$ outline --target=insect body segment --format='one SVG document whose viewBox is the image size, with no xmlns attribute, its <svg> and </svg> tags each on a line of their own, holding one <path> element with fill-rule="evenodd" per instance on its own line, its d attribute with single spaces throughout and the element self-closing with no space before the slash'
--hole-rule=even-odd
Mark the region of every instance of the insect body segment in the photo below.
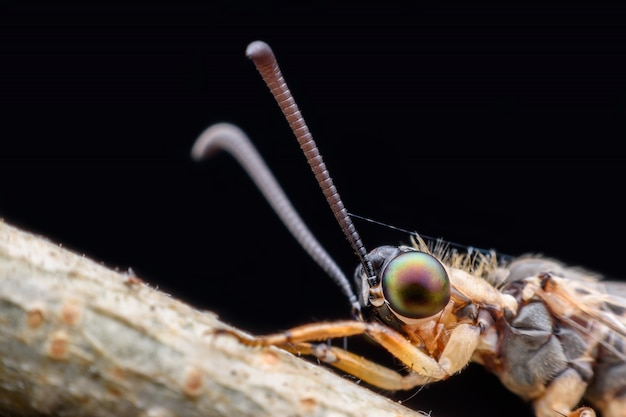
<svg viewBox="0 0 626 417">
<path fill-rule="evenodd" d="M 229 138 L 240 145 L 221 144 L 242 163 L 298 240 L 343 289 L 352 303 L 355 320 L 307 324 L 284 332 L 261 337 L 247 338 L 234 334 L 242 343 L 253 346 L 277 346 L 295 353 L 311 355 L 377 387 L 388 390 L 403 390 L 445 379 L 460 371 L 470 362 L 477 362 L 498 376 L 508 389 L 532 403 L 537 416 L 596 416 L 589 407 L 576 408 L 584 397 L 607 417 L 626 416 L 626 324 L 621 315 L 626 309 L 625 291 L 610 296 L 603 282 L 590 274 L 541 257 L 523 257 L 504 261 L 495 255 L 483 252 L 461 253 L 438 246 L 430 247 L 417 235 L 412 246 L 381 246 L 367 253 L 340 199 L 268 46 L 256 41 L 248 49 L 280 105 L 301 144 L 335 215 L 361 262 L 354 273 L 354 292 L 335 264 L 312 236 L 284 195 L 243 132 L 225 123 L 208 129 L 193 147 L 197 159 L 219 139 Z M 404 364 L 406 370 L 398 372 L 337 347 L 314 342 L 366 334 Z"/>
</svg>

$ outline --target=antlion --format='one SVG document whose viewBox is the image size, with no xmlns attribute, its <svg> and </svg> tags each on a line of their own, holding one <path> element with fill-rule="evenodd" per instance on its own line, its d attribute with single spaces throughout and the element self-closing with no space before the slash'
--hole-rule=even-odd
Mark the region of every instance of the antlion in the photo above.
<svg viewBox="0 0 626 417">
<path fill-rule="evenodd" d="M 470 362 L 477 362 L 498 376 L 507 388 L 532 404 L 537 416 L 595 416 L 595 410 L 585 406 L 576 409 L 584 398 L 606 417 L 626 416 L 626 327 L 621 312 L 625 309 L 623 284 L 597 280 L 593 275 L 545 258 L 528 256 L 507 260 L 492 252 L 465 252 L 427 243 L 416 234 L 410 246 L 382 246 L 367 252 L 333 184 L 315 143 L 283 78 L 272 51 L 267 44 L 259 41 L 250 44 L 247 51 L 275 98 L 289 123 L 341 228 L 361 262 L 354 274 L 354 287 L 304 224 L 243 132 L 230 124 L 216 124 L 203 132 L 191 151 L 195 159 L 202 159 L 217 149 L 227 149 L 242 164 L 296 239 L 340 287 L 351 302 L 354 320 L 306 324 L 281 333 L 249 338 L 226 330 L 242 343 L 251 346 L 277 346 L 294 353 L 311 355 L 374 386 L 387 390 L 405 390 L 445 379 L 460 371 Z M 337 347 L 316 341 L 367 334 L 404 364 L 407 372 L 398 372 Z"/>
<path fill-rule="evenodd" d="M 361 242 L 268 46 L 255 41 L 247 50 L 272 91 L 302 147 L 337 220 L 360 261 L 351 282 L 308 230 L 243 132 L 230 124 L 213 125 L 200 136 L 191 153 L 200 160 L 216 149 L 227 149 L 240 161 L 297 240 L 339 286 L 352 306 L 353 320 L 306 324 L 285 332 L 259 337 L 247 336 L 221 322 L 212 314 L 204 313 L 151 288 L 134 275 L 118 273 L 0 221 L 0 413 L 15 415 L 137 415 L 158 417 L 224 415 L 409 415 L 412 411 L 284 351 L 311 356 L 374 386 L 388 391 L 407 390 L 451 377 L 473 361 L 497 375 L 507 388 L 533 404 L 537 416 L 595 416 L 594 406 L 605 417 L 626 416 L 626 332 L 624 318 L 626 292 L 624 283 L 599 280 L 596 275 L 541 257 L 510 258 L 491 251 L 453 249 L 452 244 L 428 243 L 415 233 L 407 246 L 383 246 L 368 252 Z M 367 335 L 404 364 L 399 372 L 324 342 L 355 335 Z"/>
</svg>

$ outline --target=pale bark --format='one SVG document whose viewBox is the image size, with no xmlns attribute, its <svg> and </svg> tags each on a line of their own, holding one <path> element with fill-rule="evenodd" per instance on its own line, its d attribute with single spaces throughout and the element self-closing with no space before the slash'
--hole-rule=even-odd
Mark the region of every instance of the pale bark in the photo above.
<svg viewBox="0 0 626 417">
<path fill-rule="evenodd" d="M 129 275 L 118 273 L 34 235 L 19 230 L 0 221 L 0 413 L 4 415 L 132 416 L 160 417 L 185 416 L 416 416 L 421 414 L 410 410 L 327 370 L 275 348 L 262 349 L 245 347 L 228 335 L 216 335 L 213 330 L 226 327 L 213 313 L 197 310 L 157 290 Z"/>
</svg>

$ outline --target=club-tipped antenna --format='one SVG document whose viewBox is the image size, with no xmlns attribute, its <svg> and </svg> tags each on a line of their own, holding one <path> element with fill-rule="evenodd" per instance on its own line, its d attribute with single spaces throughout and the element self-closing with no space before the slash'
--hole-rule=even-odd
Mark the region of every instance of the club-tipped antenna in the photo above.
<svg viewBox="0 0 626 417">
<path fill-rule="evenodd" d="M 226 150 L 237 160 L 249 175 L 287 228 L 308 254 L 337 284 L 347 296 L 352 306 L 353 313 L 356 317 L 360 317 L 360 305 L 348 280 L 341 269 L 314 236 L 297 212 L 289 200 L 266 164 L 246 134 L 236 126 L 226 123 L 218 123 L 207 128 L 198 138 L 192 148 L 192 158 L 198 161 L 210 156 L 219 150 Z"/>
<path fill-rule="evenodd" d="M 254 41 L 247 46 L 246 55 L 252 60 L 278 104 L 296 137 L 305 156 L 340 227 L 359 259 L 373 285 L 378 283 L 371 263 L 366 256 L 367 252 L 348 214 L 328 172 L 314 140 L 284 79 L 275 57 L 269 45 L 262 41 Z"/>
</svg>

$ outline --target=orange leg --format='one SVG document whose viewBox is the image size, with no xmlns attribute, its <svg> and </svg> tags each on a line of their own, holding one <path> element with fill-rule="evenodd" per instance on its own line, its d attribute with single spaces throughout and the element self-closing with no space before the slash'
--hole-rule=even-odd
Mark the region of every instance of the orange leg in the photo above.
<svg viewBox="0 0 626 417">
<path fill-rule="evenodd" d="M 327 323 L 314 323 L 294 328 L 285 332 L 251 339 L 244 339 L 240 336 L 235 335 L 242 343 L 253 346 L 267 346 L 272 345 L 292 350 L 289 345 L 302 347 L 305 351 L 300 353 L 311 354 L 328 363 L 376 386 L 387 389 L 408 389 L 414 386 L 444 379 L 462 369 L 469 361 L 479 341 L 480 331 L 476 325 L 460 324 L 451 331 L 446 345 L 438 361 L 411 343 L 405 336 L 382 324 L 357 321 L 341 321 Z M 367 334 L 407 366 L 413 372 L 405 376 L 341 349 L 332 347 L 317 347 L 304 342 L 318 341 L 355 335 Z"/>
<path fill-rule="evenodd" d="M 356 378 L 379 388 L 390 391 L 404 390 L 408 390 L 416 386 L 423 385 L 433 381 L 430 378 L 424 377 L 416 373 L 412 373 L 404 375 L 362 357 L 340 348 L 323 344 L 297 343 L 298 344 L 280 345 L 280 347 L 294 354 L 311 355 L 339 369 Z"/>
</svg>

